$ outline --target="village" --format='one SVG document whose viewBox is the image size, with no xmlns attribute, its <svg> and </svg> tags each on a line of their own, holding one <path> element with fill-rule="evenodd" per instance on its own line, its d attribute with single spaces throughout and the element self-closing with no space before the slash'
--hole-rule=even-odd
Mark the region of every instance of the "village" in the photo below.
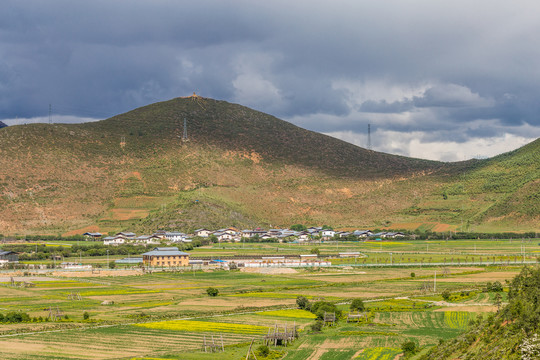
<svg viewBox="0 0 540 360">
<path fill-rule="evenodd" d="M 98 232 L 87 232 L 83 234 L 86 240 L 103 241 L 103 245 L 139 244 L 137 245 L 157 245 L 164 242 L 171 243 L 190 243 L 196 238 L 210 239 L 214 242 L 239 242 L 244 241 L 277 242 L 304 243 L 326 241 L 333 239 L 346 238 L 350 239 L 385 238 L 401 238 L 407 236 L 401 232 L 382 232 L 374 233 L 370 230 L 338 231 L 329 228 L 319 227 L 311 227 L 301 231 L 289 229 L 272 229 L 266 230 L 259 228 L 251 230 L 238 230 L 233 227 L 216 230 L 215 231 L 203 228 L 195 230 L 192 235 L 181 232 L 170 232 L 162 230 L 158 230 L 151 235 L 137 235 L 132 232 L 119 232 L 112 236 L 105 236 Z"/>
</svg>

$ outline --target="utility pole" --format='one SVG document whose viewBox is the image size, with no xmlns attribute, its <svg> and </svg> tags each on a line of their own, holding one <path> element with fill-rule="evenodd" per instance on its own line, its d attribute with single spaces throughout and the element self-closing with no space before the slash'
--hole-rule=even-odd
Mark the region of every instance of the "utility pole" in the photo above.
<svg viewBox="0 0 540 360">
<path fill-rule="evenodd" d="M 371 131 L 370 124 L 368 124 L 368 142 L 367 146 L 368 150 L 371 150 Z"/>
<path fill-rule="evenodd" d="M 184 142 L 188 141 L 187 125 L 187 121 L 185 117 L 184 119 L 183 132 L 182 141 Z"/>
</svg>

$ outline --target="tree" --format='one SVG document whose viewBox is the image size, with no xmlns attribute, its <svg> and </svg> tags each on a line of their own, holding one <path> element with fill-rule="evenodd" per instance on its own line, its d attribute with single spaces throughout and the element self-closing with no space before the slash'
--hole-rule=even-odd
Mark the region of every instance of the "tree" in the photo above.
<svg viewBox="0 0 540 360">
<path fill-rule="evenodd" d="M 292 225 L 290 229 L 296 231 L 306 231 L 307 229 L 308 228 L 304 225 L 300 224 L 294 224 L 296 225 Z"/>
<path fill-rule="evenodd" d="M 88 320 L 90 317 L 89 313 L 85 311 L 83 314 L 83 318 L 84 320 Z"/>
<path fill-rule="evenodd" d="M 341 310 L 338 309 L 335 304 L 329 302 L 323 301 L 318 301 L 311 305 L 311 312 L 315 314 L 317 318 L 322 320 L 324 318 L 324 314 L 325 312 L 330 313 L 335 313 L 337 319 L 341 314 Z"/>
<path fill-rule="evenodd" d="M 310 251 L 311 254 L 315 254 L 320 255 L 320 251 L 319 248 L 312 248 Z"/>
<path fill-rule="evenodd" d="M 309 301 L 306 297 L 302 296 L 298 296 L 296 300 L 296 303 L 300 309 L 308 310 L 310 309 L 311 305 Z"/>
<path fill-rule="evenodd" d="M 208 295 L 212 297 L 216 297 L 218 295 L 219 291 L 218 289 L 213 287 L 208 287 L 206 291 Z"/>
<path fill-rule="evenodd" d="M 496 293 L 495 297 L 494 298 L 494 305 L 498 306 L 497 307 L 499 311 L 502 303 L 502 297 L 500 293 Z"/>
<path fill-rule="evenodd" d="M 324 324 L 322 320 L 318 320 L 310 326 L 312 332 L 321 332 L 324 325 Z"/>
<path fill-rule="evenodd" d="M 441 295 L 442 295 L 442 296 L 445 301 L 449 301 L 450 299 L 451 294 L 449 290 L 444 290 Z"/>
<path fill-rule="evenodd" d="M 406 356 L 414 354 L 419 350 L 415 342 L 413 341 L 406 341 L 401 344 L 401 348 L 405 354 Z"/>
<path fill-rule="evenodd" d="M 351 302 L 350 309 L 352 311 L 364 311 L 365 307 L 363 302 L 362 299 L 358 298 L 356 298 Z"/>
</svg>

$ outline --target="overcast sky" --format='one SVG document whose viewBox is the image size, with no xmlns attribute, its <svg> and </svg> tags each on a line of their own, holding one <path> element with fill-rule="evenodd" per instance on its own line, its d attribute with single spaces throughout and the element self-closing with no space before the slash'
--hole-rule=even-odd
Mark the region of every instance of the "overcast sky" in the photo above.
<svg viewBox="0 0 540 360">
<path fill-rule="evenodd" d="M 271 114 L 305 128 L 334 136 L 367 148 L 367 125 L 371 124 L 371 143 L 374 150 L 436 160 L 451 161 L 494 155 L 514 149 L 540 137 L 540 5 L 538 1 L 459 0 L 447 1 L 420 0 L 288 1 L 204 1 L 147 1 L 3 0 L 0 15 L 0 120 L 8 124 L 47 121 L 51 103 L 53 121 L 76 122 L 103 119 L 147 104 L 197 92 L 201 96 L 234 102 Z"/>
</svg>

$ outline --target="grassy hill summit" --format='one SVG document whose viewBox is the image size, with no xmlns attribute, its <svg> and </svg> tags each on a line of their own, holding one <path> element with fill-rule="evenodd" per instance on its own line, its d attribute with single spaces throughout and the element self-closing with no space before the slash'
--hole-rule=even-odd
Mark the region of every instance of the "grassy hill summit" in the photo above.
<svg viewBox="0 0 540 360">
<path fill-rule="evenodd" d="M 188 231 L 201 227 L 289 226 L 294 223 L 327 224 L 343 228 L 390 227 L 403 229 L 450 230 L 529 230 L 538 225 L 539 140 L 520 149 L 488 160 L 446 163 L 416 159 L 370 151 L 325 135 L 306 130 L 266 114 L 238 105 L 194 95 L 153 104 L 98 122 L 72 125 L 62 124 L 35 124 L 6 127 L 0 134 L 0 233 L 57 233 L 95 231 L 105 232 L 126 229 L 152 231 L 158 228 Z M 188 136 L 184 140 L 184 122 Z"/>
</svg>

